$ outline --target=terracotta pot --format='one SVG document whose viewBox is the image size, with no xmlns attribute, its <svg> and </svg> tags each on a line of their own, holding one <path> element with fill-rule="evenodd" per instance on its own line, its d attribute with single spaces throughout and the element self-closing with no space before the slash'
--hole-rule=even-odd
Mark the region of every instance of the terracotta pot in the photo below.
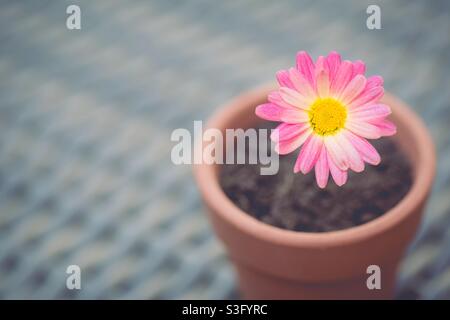
<svg viewBox="0 0 450 320">
<path fill-rule="evenodd" d="M 309 233 L 284 230 L 264 223 L 241 211 L 224 193 L 219 184 L 218 175 L 221 166 L 203 164 L 194 166 L 195 176 L 203 199 L 208 209 L 210 219 L 217 234 L 224 243 L 238 274 L 240 289 L 244 298 L 261 299 L 382 299 L 393 298 L 397 267 L 408 245 L 413 238 L 419 226 L 424 206 L 431 188 L 435 171 L 435 154 L 434 145 L 426 128 L 416 114 L 404 103 L 387 93 L 383 99 L 392 109 L 392 120 L 396 123 L 398 130 L 395 139 L 411 160 L 414 178 L 412 188 L 396 206 L 380 217 L 365 224 L 344 230 L 322 233 Z M 216 113 L 208 123 L 208 127 L 218 128 L 223 131 L 227 128 L 246 128 L 254 126 L 260 120 L 254 115 L 254 110 L 257 105 L 266 101 L 267 94 L 272 87 L 264 87 L 244 94 L 231 102 Z M 368 265 L 378 265 L 381 269 L 381 290 L 376 289 L 369 290 L 366 283 L 368 277 L 367 270 Z"/>
</svg>

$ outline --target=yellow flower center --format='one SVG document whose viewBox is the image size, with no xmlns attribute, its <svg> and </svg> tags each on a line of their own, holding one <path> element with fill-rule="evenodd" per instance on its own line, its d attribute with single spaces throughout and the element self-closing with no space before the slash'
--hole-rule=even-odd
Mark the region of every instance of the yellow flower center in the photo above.
<svg viewBox="0 0 450 320">
<path fill-rule="evenodd" d="M 309 112 L 308 111 L 310 125 L 315 133 L 322 136 L 329 135 L 333 135 L 337 132 L 344 127 L 347 116 L 347 109 L 342 103 L 337 100 L 333 98 L 317 98 L 311 106 Z"/>
</svg>

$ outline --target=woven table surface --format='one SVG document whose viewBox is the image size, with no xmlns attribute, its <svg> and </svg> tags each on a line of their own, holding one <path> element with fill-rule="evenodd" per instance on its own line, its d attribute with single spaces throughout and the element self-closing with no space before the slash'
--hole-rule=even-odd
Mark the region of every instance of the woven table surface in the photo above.
<svg viewBox="0 0 450 320">
<path fill-rule="evenodd" d="M 200 0 L 186 1 L 48 1 L 0 1 L 0 298 L 123 299 L 185 298 L 217 299 L 238 297 L 235 277 L 222 246 L 214 236 L 205 217 L 189 166 L 175 166 L 170 159 L 171 148 L 170 135 L 175 128 L 193 129 L 193 121 L 207 118 L 222 103 L 244 91 L 273 80 L 275 71 L 293 65 L 296 51 L 305 49 L 315 57 L 335 49 L 348 59 L 363 59 L 368 65 L 368 74 L 383 74 L 386 89 L 408 102 L 421 116 L 432 133 L 438 153 L 438 172 L 421 230 L 402 264 L 398 285 L 398 298 L 450 299 L 450 76 L 450 3 L 446 1 L 263 1 L 255 0 L 221 1 Z M 74 263 L 82 269 L 82 290 L 66 289 L 66 267 Z M 77 3 L 81 9 L 81 30 L 67 30 L 66 25 L 66 6 Z M 381 8 L 382 30 L 369 30 L 366 26 L 368 4 L 378 4 Z"/>
</svg>

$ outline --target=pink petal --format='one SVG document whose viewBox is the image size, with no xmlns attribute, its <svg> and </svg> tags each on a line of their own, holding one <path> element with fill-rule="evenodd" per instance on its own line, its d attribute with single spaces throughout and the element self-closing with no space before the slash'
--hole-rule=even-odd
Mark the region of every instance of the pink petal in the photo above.
<svg viewBox="0 0 450 320">
<path fill-rule="evenodd" d="M 361 121 L 368 121 L 372 119 L 378 119 L 383 118 L 387 116 L 391 113 L 391 111 L 390 107 L 384 104 L 373 104 L 371 105 L 367 105 L 363 107 L 350 111 L 350 117 L 353 119 L 357 119 Z"/>
<path fill-rule="evenodd" d="M 260 105 L 256 107 L 255 114 L 259 117 L 266 120 L 273 121 L 281 121 L 281 111 L 284 109 L 272 103 L 266 103 Z"/>
<path fill-rule="evenodd" d="M 327 60 L 329 68 L 329 71 L 330 81 L 333 82 L 333 80 L 340 66 L 341 62 L 341 58 L 339 54 L 337 52 L 333 51 L 332 53 L 331 51 L 327 57 Z"/>
<path fill-rule="evenodd" d="M 287 109 L 293 109 L 293 107 L 286 102 L 285 102 L 281 96 L 279 91 L 271 91 L 268 95 L 268 101 L 281 107 Z"/>
<path fill-rule="evenodd" d="M 321 151 L 316 163 L 315 168 L 315 173 L 316 181 L 318 185 L 322 189 L 326 187 L 328 181 L 329 175 L 329 169 L 327 157 L 327 153 L 326 148 L 322 145 Z"/>
<path fill-rule="evenodd" d="M 324 140 L 325 146 L 330 157 L 333 161 L 336 166 L 342 170 L 347 170 L 349 167 L 349 162 L 346 154 L 344 150 L 336 140 L 336 136 L 326 136 Z"/>
<path fill-rule="evenodd" d="M 335 95 L 339 95 L 345 88 L 351 79 L 353 74 L 353 66 L 351 62 L 346 60 L 342 62 L 331 85 L 331 93 Z"/>
<path fill-rule="evenodd" d="M 347 171 L 339 169 L 338 167 L 333 161 L 330 155 L 330 153 L 327 153 L 327 158 L 330 171 L 333 178 L 333 179 L 338 186 L 341 186 L 345 184 L 347 180 Z"/>
<path fill-rule="evenodd" d="M 341 133 L 336 135 L 335 134 L 336 140 L 344 151 L 346 153 L 349 164 L 349 166 L 353 171 L 358 172 L 362 172 L 364 169 L 364 164 L 363 160 L 358 152 L 345 136 Z"/>
<path fill-rule="evenodd" d="M 376 120 L 376 119 L 372 121 L 369 121 L 379 129 L 381 136 L 391 136 L 395 134 L 396 132 L 396 128 L 395 124 L 390 121 L 386 119 L 382 119 Z"/>
<path fill-rule="evenodd" d="M 366 90 L 368 90 L 374 87 L 381 86 L 383 86 L 383 82 L 384 82 L 382 77 L 378 75 L 374 75 L 376 76 L 372 76 L 367 79 Z"/>
<path fill-rule="evenodd" d="M 289 72 L 286 70 L 281 70 L 276 73 L 276 77 L 278 82 L 281 87 L 284 87 L 293 88 L 293 85 L 291 81 L 289 76 Z"/>
<path fill-rule="evenodd" d="M 378 165 L 381 159 L 380 155 L 372 145 L 365 139 L 358 136 L 347 130 L 346 129 L 343 133 L 347 138 L 350 142 L 360 154 L 363 160 L 368 163 L 374 165 Z"/>
<path fill-rule="evenodd" d="M 359 60 L 357 60 L 353 62 L 353 77 L 355 77 L 357 75 L 364 75 L 366 67 L 363 61 Z"/>
<path fill-rule="evenodd" d="M 325 97 L 329 96 L 330 86 L 329 73 L 329 69 L 327 61 L 323 56 L 319 56 L 319 57 L 316 63 L 315 73 L 317 92 L 321 97 Z"/>
<path fill-rule="evenodd" d="M 328 73 L 329 72 L 329 68 L 327 60 L 324 56 L 319 56 L 317 59 L 315 66 L 315 76 L 317 76 L 317 75 L 320 71 L 324 70 Z"/>
<path fill-rule="evenodd" d="M 316 95 L 314 88 L 311 84 L 297 69 L 293 68 L 291 68 L 290 70 L 289 68 L 289 73 L 291 81 L 293 84 L 295 89 L 311 102 L 315 99 Z"/>
<path fill-rule="evenodd" d="M 281 87 L 279 90 L 280 95 L 284 101 L 288 103 L 288 104 L 302 109 L 306 109 L 308 108 L 310 104 L 308 99 L 306 98 L 301 94 L 295 90 L 285 87 Z"/>
<path fill-rule="evenodd" d="M 304 174 L 308 173 L 315 165 L 320 153 L 323 143 L 322 139 L 315 135 L 310 135 L 308 139 L 303 146 L 296 161 L 294 168 L 294 174 L 300 171 Z"/>
<path fill-rule="evenodd" d="M 298 71 L 301 73 L 314 89 L 315 86 L 314 75 L 314 65 L 313 61 L 307 52 L 303 51 L 301 51 L 297 53 L 296 61 Z"/>
<path fill-rule="evenodd" d="M 352 79 L 342 92 L 341 97 L 344 104 L 348 104 L 349 103 L 361 94 L 361 92 L 365 89 L 366 83 L 366 78 L 362 75 L 357 74 L 353 79 Z"/>
<path fill-rule="evenodd" d="M 279 155 L 287 154 L 295 150 L 301 146 L 308 138 L 311 134 L 311 129 L 307 129 L 301 133 L 297 136 L 287 140 L 279 141 L 280 142 L 275 145 L 275 150 Z"/>
<path fill-rule="evenodd" d="M 281 123 L 281 124 L 277 126 L 277 128 L 272 131 L 271 138 L 272 141 L 276 142 L 289 140 L 297 136 L 308 128 L 309 127 L 305 124 L 295 124 Z"/>
<path fill-rule="evenodd" d="M 299 109 L 284 109 L 284 107 L 280 113 L 280 118 L 282 122 L 285 122 L 291 124 L 296 124 L 305 122 L 309 121 L 309 116 L 307 112 L 303 110 Z"/>
<path fill-rule="evenodd" d="M 378 102 L 383 95 L 384 91 L 383 87 L 375 87 L 368 89 L 366 84 L 366 89 L 355 99 L 349 104 L 349 108 L 351 109 L 355 109 L 363 106 L 367 104 L 373 104 Z"/>
<path fill-rule="evenodd" d="M 348 119 L 345 126 L 346 128 L 347 129 L 351 131 L 355 134 L 365 138 L 372 139 L 377 139 L 381 137 L 381 133 L 379 128 L 376 126 L 367 122 L 359 121 L 352 119 Z"/>
</svg>

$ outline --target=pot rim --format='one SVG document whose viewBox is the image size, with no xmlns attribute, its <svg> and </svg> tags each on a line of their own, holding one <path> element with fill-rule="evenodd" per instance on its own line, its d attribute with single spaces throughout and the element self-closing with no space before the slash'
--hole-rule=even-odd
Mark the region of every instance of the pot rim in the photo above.
<svg viewBox="0 0 450 320">
<path fill-rule="evenodd" d="M 364 224 L 341 230 L 318 233 L 295 231 L 280 228 L 264 223 L 241 210 L 227 197 L 220 185 L 215 166 L 203 163 L 193 165 L 194 175 L 204 200 L 211 211 L 219 215 L 226 221 L 241 232 L 247 233 L 261 240 L 288 246 L 311 248 L 335 247 L 354 242 L 362 241 L 375 236 L 396 225 L 404 219 L 425 200 L 432 186 L 435 172 L 436 160 L 434 143 L 427 129 L 417 114 L 403 102 L 392 95 L 385 93 L 383 100 L 395 108 L 397 118 L 402 118 L 411 135 L 414 142 L 417 146 L 418 155 L 416 159 L 414 180 L 411 188 L 400 202 L 381 216 Z M 236 116 L 251 105 L 256 106 L 274 86 L 265 85 L 242 94 L 218 110 L 208 121 L 207 128 L 225 129 Z"/>
</svg>

